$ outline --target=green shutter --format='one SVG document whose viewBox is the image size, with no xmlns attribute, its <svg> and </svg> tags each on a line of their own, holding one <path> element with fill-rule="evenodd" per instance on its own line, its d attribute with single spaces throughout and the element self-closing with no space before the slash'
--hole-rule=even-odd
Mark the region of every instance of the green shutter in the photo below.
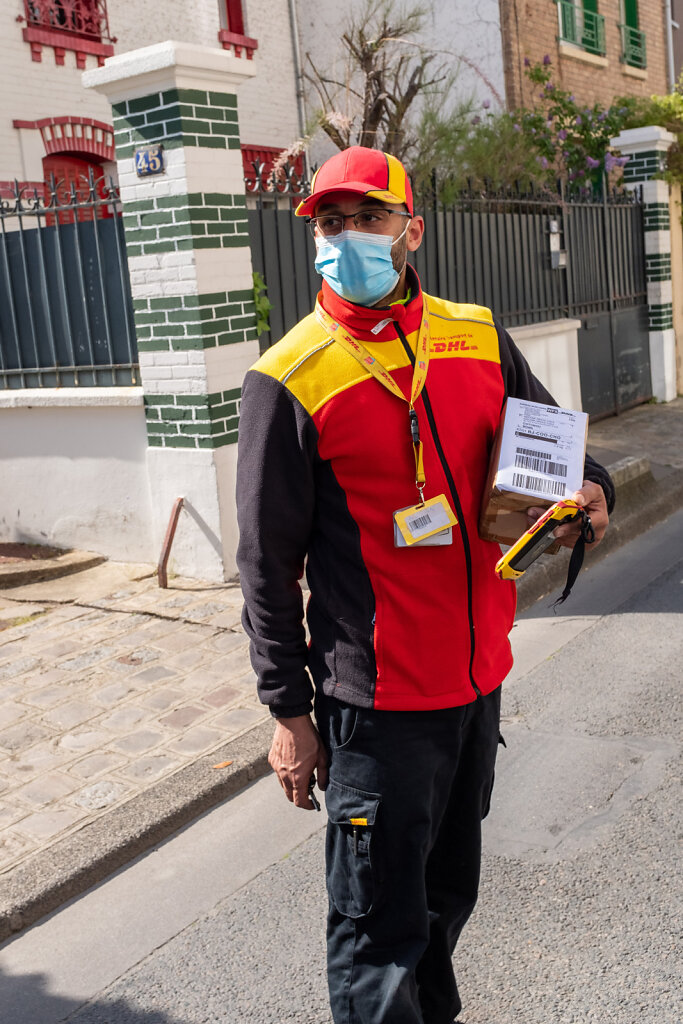
<svg viewBox="0 0 683 1024">
<path fill-rule="evenodd" d="M 631 28 L 638 29 L 639 25 L 638 12 L 638 4 L 637 0 L 624 0 L 624 21 L 625 25 Z"/>
</svg>

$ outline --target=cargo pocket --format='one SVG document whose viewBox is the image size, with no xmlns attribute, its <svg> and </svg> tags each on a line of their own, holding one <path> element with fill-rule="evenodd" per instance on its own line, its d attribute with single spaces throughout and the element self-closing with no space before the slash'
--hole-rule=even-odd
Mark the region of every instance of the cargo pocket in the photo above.
<svg viewBox="0 0 683 1024">
<path fill-rule="evenodd" d="M 381 797 L 376 794 L 368 793 L 330 781 L 325 794 L 328 817 L 326 844 L 327 884 L 330 900 L 339 912 L 348 918 L 358 918 L 369 914 L 375 901 L 377 881 L 376 851 L 374 847 L 374 830 Z"/>
</svg>

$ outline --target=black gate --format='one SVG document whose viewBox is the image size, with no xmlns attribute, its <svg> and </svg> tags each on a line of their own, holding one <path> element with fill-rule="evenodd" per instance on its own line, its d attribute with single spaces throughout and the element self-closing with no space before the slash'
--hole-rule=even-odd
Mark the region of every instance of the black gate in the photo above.
<svg viewBox="0 0 683 1024">
<path fill-rule="evenodd" d="M 651 398 L 642 201 L 635 192 L 608 192 L 602 199 L 583 193 L 574 195 L 520 194 L 510 191 L 496 195 L 466 194 L 448 209 L 436 202 L 422 208 L 426 226 L 424 241 L 413 261 L 426 291 L 454 301 L 474 302 L 491 308 L 506 328 L 568 317 L 580 319 L 579 360 L 583 407 L 593 419 L 617 412 Z M 271 304 L 270 331 L 261 338 L 262 349 L 271 345 L 313 308 L 321 280 L 313 269 L 315 246 L 304 221 L 293 214 L 306 184 L 291 173 L 262 187 L 260 178 L 247 183 L 255 197 L 255 207 L 248 212 L 254 269 L 263 275 Z"/>
<path fill-rule="evenodd" d="M 113 184 L 94 179 L 91 172 L 89 179 L 66 187 L 52 179 L 39 188 L 16 185 L 0 193 L 0 386 L 4 389 L 82 385 L 132 385 L 137 381 L 137 350 L 130 285 L 118 189 Z"/>
</svg>

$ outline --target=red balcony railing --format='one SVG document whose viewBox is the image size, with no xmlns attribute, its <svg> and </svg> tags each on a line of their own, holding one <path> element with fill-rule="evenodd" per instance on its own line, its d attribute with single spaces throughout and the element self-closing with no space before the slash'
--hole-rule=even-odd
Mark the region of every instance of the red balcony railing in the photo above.
<svg viewBox="0 0 683 1024">
<path fill-rule="evenodd" d="M 111 42 L 108 20 L 106 0 L 24 0 L 26 20 L 29 27 L 73 34 L 81 38 L 99 42 Z"/>
</svg>

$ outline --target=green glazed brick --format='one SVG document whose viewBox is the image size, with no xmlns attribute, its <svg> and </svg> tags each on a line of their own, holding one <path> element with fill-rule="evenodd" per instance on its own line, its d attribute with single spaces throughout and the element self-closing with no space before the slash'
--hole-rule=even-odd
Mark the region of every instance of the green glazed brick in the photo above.
<svg viewBox="0 0 683 1024">
<path fill-rule="evenodd" d="M 127 254 L 129 259 L 134 257 L 143 255 L 143 247 L 139 244 L 130 244 L 126 241 L 126 248 Z"/>
<path fill-rule="evenodd" d="M 166 436 L 177 435 L 178 432 L 177 425 L 164 422 L 159 422 L 147 421 L 147 429 L 148 435 Z"/>
<path fill-rule="evenodd" d="M 223 400 L 234 400 L 239 401 L 241 398 L 242 389 L 239 387 L 222 392 Z"/>
<path fill-rule="evenodd" d="M 201 323 L 200 318 L 201 310 L 187 309 L 181 309 L 177 310 L 172 310 L 167 313 L 167 318 L 169 323 L 185 323 L 193 327 L 197 327 Z"/>
<path fill-rule="evenodd" d="M 201 437 L 196 439 L 196 447 L 199 448 L 213 449 L 213 448 L 217 447 L 214 442 L 213 438 L 209 437 Z"/>
<path fill-rule="evenodd" d="M 167 222 L 168 218 L 166 214 L 157 211 L 146 213 L 142 213 L 139 215 L 139 219 L 142 226 L 163 224 Z"/>
<path fill-rule="evenodd" d="M 242 290 L 236 290 L 230 291 L 228 297 L 233 302 L 241 302 L 248 301 L 253 302 L 253 289 L 244 289 Z"/>
<path fill-rule="evenodd" d="M 207 396 L 203 395 L 199 396 L 191 395 L 175 395 L 176 405 L 186 405 L 198 407 L 208 407 Z"/>
<path fill-rule="evenodd" d="M 237 412 L 237 407 L 235 402 L 229 402 L 213 407 L 211 410 L 212 419 L 217 421 L 236 416 Z"/>
<path fill-rule="evenodd" d="M 234 331 L 242 329 L 247 329 L 254 325 L 254 316 L 242 316 L 244 317 L 230 319 L 230 329 Z"/>
<path fill-rule="evenodd" d="M 196 118 L 183 118 L 182 121 L 183 131 L 190 134 L 202 135 L 209 132 L 211 122 Z"/>
<path fill-rule="evenodd" d="M 163 296 L 159 297 L 153 297 L 147 300 L 149 303 L 150 309 L 155 311 L 166 310 L 170 308 L 176 308 L 182 301 L 182 297 L 174 296 Z"/>
<path fill-rule="evenodd" d="M 222 246 L 228 248 L 247 247 L 249 244 L 249 236 L 245 234 L 228 235 L 224 234 L 221 238 Z"/>
<path fill-rule="evenodd" d="M 204 339 L 191 337 L 189 338 L 185 337 L 177 340 L 173 343 L 173 351 L 183 351 L 202 350 L 205 346 L 203 340 Z"/>
<path fill-rule="evenodd" d="M 136 146 L 130 145 L 120 145 L 115 146 L 117 159 L 126 159 L 132 157 L 134 154 Z"/>
<path fill-rule="evenodd" d="M 166 447 L 177 448 L 196 448 L 198 446 L 193 438 L 181 435 L 178 435 L 171 439 L 168 439 Z"/>
<path fill-rule="evenodd" d="M 238 431 L 234 430 L 226 434 L 219 438 L 214 439 L 214 447 L 220 447 L 231 444 L 236 443 L 238 439 Z"/>
<path fill-rule="evenodd" d="M 148 111 L 160 106 L 164 105 L 162 95 L 158 92 L 146 96 L 129 100 L 128 103 L 128 114 Z"/>
<path fill-rule="evenodd" d="M 112 110 L 115 119 L 125 117 L 128 112 L 128 101 L 123 101 L 112 105 Z"/>
<path fill-rule="evenodd" d="M 193 242 L 194 248 L 198 249 L 207 248 L 220 248 L 221 242 L 221 237 L 194 237 Z"/>
<path fill-rule="evenodd" d="M 219 108 L 218 109 L 207 105 L 195 105 L 193 109 L 193 116 L 199 119 L 213 121 L 223 118 L 223 110 Z"/>
<path fill-rule="evenodd" d="M 167 421 L 192 421 L 192 409 L 188 407 L 180 407 L 174 406 L 163 410 L 163 418 Z"/>
<path fill-rule="evenodd" d="M 194 89 L 180 89 L 178 92 L 178 102 L 183 104 L 190 105 L 202 104 L 206 105 L 208 102 L 208 96 L 206 91 Z"/>
<path fill-rule="evenodd" d="M 204 206 L 205 207 L 194 208 L 188 211 L 188 218 L 191 223 L 196 223 L 210 221 L 219 221 L 223 211 L 219 211 L 218 209 Z"/>
<path fill-rule="evenodd" d="M 239 129 L 237 124 L 226 123 L 222 122 L 211 122 L 211 134 L 231 137 L 239 136 Z"/>
<path fill-rule="evenodd" d="M 155 335 L 160 338 L 166 337 L 169 338 L 185 337 L 185 331 L 183 325 L 175 325 L 165 324 L 159 328 Z"/>
<path fill-rule="evenodd" d="M 139 325 L 136 320 L 135 328 L 136 334 L 138 341 L 143 341 L 152 337 L 152 328 L 148 326 L 143 326 Z"/>
<path fill-rule="evenodd" d="M 144 402 L 145 406 L 150 406 L 173 405 L 176 396 L 169 394 L 161 394 L 157 395 L 144 395 Z"/>
<path fill-rule="evenodd" d="M 158 338 L 152 338 L 148 339 L 139 339 L 138 344 L 138 348 L 140 352 L 151 352 L 170 351 L 169 343 L 168 342 Z"/>
<path fill-rule="evenodd" d="M 159 421 L 161 418 L 161 409 L 158 407 L 145 407 L 145 414 L 146 420 L 151 421 Z"/>
<path fill-rule="evenodd" d="M 227 140 L 222 137 L 216 136 L 202 136 L 197 143 L 199 147 L 219 149 L 234 148 L 230 145 L 233 140 Z M 238 149 L 239 147 L 239 139 L 238 142 Z"/>
<path fill-rule="evenodd" d="M 237 97 L 235 93 L 217 92 L 209 92 L 208 97 L 208 102 L 214 107 L 233 109 L 237 110 Z"/>
<path fill-rule="evenodd" d="M 161 105 L 166 106 L 180 102 L 179 96 L 179 92 L 177 88 L 172 88 L 161 93 Z"/>
<path fill-rule="evenodd" d="M 211 424 L 209 423 L 194 422 L 190 423 L 182 422 L 179 425 L 180 430 L 183 435 L 199 437 L 200 436 L 207 436 L 211 434 Z"/>
<path fill-rule="evenodd" d="M 184 128 L 183 121 L 179 118 L 174 118 L 165 122 L 165 134 L 170 137 L 184 134 Z"/>
<path fill-rule="evenodd" d="M 163 438 L 152 435 L 154 436 L 148 436 L 148 447 L 163 447 Z"/>
<path fill-rule="evenodd" d="M 214 306 L 220 303 L 224 303 L 230 296 L 228 292 L 219 292 L 215 293 L 205 293 L 198 296 L 201 307 Z"/>
</svg>

